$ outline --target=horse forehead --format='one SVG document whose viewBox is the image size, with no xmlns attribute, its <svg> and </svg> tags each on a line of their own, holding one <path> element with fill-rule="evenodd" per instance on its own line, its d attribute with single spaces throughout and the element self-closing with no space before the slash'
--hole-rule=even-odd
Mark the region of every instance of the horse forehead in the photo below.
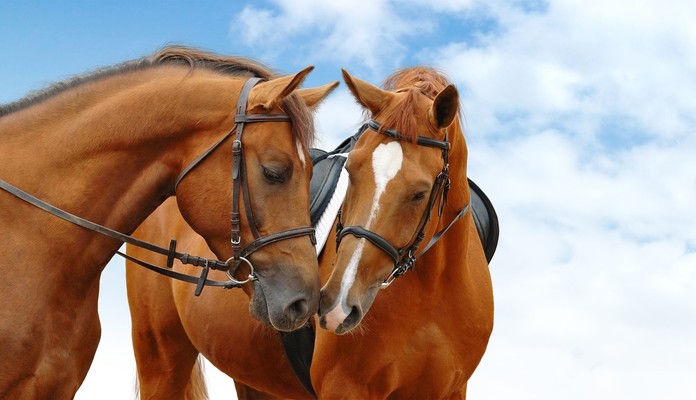
<svg viewBox="0 0 696 400">
<path fill-rule="evenodd" d="M 412 182 L 428 176 L 442 168 L 442 161 L 441 150 L 422 146 L 416 144 L 399 141 L 389 141 L 378 145 L 373 149 L 369 155 L 375 181 L 390 182 L 397 179 L 402 183 Z"/>
<path fill-rule="evenodd" d="M 403 160 L 403 150 L 401 144 L 396 141 L 391 141 L 386 143 L 382 143 L 377 146 L 372 153 L 372 168 L 378 192 L 381 188 L 382 192 L 388 183 L 393 179 L 401 168 Z"/>
<path fill-rule="evenodd" d="M 403 151 L 400 143 L 395 141 L 379 144 L 372 153 L 372 167 L 375 185 L 375 190 L 371 209 L 366 226 L 369 229 L 375 219 L 380 208 L 381 199 L 386 190 L 388 184 L 397 174 L 401 168 L 403 160 Z"/>
<path fill-rule="evenodd" d="M 286 122 L 276 123 L 261 123 L 248 124 L 244 128 L 244 143 L 253 141 L 259 143 L 261 149 L 267 148 L 282 149 L 293 154 L 297 157 L 298 150 L 297 149 L 298 145 L 302 147 L 293 133 L 291 124 Z"/>
</svg>

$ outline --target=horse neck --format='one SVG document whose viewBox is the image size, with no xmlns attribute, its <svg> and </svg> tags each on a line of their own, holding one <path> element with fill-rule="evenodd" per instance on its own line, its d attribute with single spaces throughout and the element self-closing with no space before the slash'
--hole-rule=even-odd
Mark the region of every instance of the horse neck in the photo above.
<svg viewBox="0 0 696 400">
<path fill-rule="evenodd" d="M 130 232 L 167 196 L 172 193 L 174 181 L 183 164 L 191 160 L 232 127 L 234 96 L 239 91 L 240 81 L 201 70 L 190 73 L 186 68 L 160 67 L 107 78 L 82 85 L 32 106 L 0 118 L 0 145 L 4 153 L 0 161 L 0 178 L 48 202 L 77 215 L 121 231 Z"/>
</svg>

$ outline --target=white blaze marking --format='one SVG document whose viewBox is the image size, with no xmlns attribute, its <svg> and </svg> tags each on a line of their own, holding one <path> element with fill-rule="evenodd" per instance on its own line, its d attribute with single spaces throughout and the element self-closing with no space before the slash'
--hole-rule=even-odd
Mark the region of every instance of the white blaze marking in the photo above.
<svg viewBox="0 0 696 400">
<path fill-rule="evenodd" d="M 379 209 L 380 199 L 388 184 L 396 175 L 402 166 L 403 154 L 400 143 L 393 141 L 386 144 L 381 144 L 373 151 L 372 165 L 374 176 L 376 186 L 371 209 L 365 228 L 369 230 L 373 221 L 376 216 Z M 350 311 L 350 309 L 346 304 L 346 299 L 349 291 L 354 283 L 357 272 L 358 264 L 361 257 L 366 239 L 361 239 L 356 248 L 347 266 L 341 281 L 341 285 L 337 299 L 338 301 L 336 307 L 326 314 L 327 326 L 330 330 L 335 330 L 345 319 Z"/>
<path fill-rule="evenodd" d="M 380 144 L 375 150 L 373 154 L 372 165 L 376 187 L 371 211 L 365 228 L 369 229 L 379 209 L 379 201 L 386 188 L 387 184 L 396 176 L 401 167 L 403 159 L 403 154 L 400 142 L 392 141 L 386 144 Z"/>
<path fill-rule="evenodd" d="M 362 253 L 364 247 L 365 241 L 361 240 L 358 244 L 353 254 L 342 278 L 341 285 L 337 299 L 338 301 L 335 307 L 328 313 L 326 315 L 327 328 L 332 331 L 335 331 L 338 326 L 344 321 L 350 311 L 350 307 L 345 305 L 348 291 L 353 285 L 357 269 L 357 265 Z M 351 273 L 348 271 L 354 271 Z"/>
</svg>

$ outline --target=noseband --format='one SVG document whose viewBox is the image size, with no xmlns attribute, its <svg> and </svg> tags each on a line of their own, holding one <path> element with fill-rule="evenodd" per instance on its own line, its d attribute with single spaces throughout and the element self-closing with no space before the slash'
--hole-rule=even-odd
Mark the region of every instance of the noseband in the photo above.
<svg viewBox="0 0 696 400">
<path fill-rule="evenodd" d="M 397 278 L 401 276 L 407 271 L 413 268 L 417 257 L 424 253 L 459 219 L 469 210 L 470 202 L 459 212 L 448 226 L 435 234 L 429 243 L 421 251 L 417 252 L 419 246 L 425 236 L 425 227 L 430 218 L 433 207 L 439 197 L 438 216 L 442 215 L 443 210 L 450 187 L 449 166 L 449 150 L 451 146 L 446 131 L 444 141 L 421 136 L 417 137 L 416 144 L 420 146 L 438 148 L 442 150 L 443 168 L 436 177 L 425 208 L 414 234 L 406 246 L 397 248 L 380 235 L 361 226 L 343 226 L 341 219 L 341 211 L 339 210 L 337 218 L 336 234 L 337 250 L 343 237 L 349 234 L 359 238 L 365 238 L 384 252 L 394 261 L 394 269 L 381 285 L 382 289 L 386 288 Z M 400 140 L 403 136 L 393 129 L 382 129 L 381 125 L 374 120 L 370 120 L 366 125 L 376 132 L 384 134 L 395 140 Z"/>
<path fill-rule="evenodd" d="M 257 278 L 253 266 L 247 257 L 264 246 L 282 240 L 307 235 L 316 246 L 315 231 L 313 227 L 305 227 L 286 230 L 261 237 L 255 224 L 251 204 L 243 156 L 242 135 L 245 124 L 259 122 L 291 122 L 290 117 L 286 114 L 246 114 L 247 101 L 250 91 L 262 78 L 252 77 L 247 80 L 242 89 L 238 100 L 235 118 L 235 127 L 200 155 L 184 169 L 175 181 L 174 192 L 183 178 L 232 135 L 236 133 L 232 152 L 233 156 L 232 175 L 233 187 L 232 192 L 231 239 L 233 255 L 226 262 L 176 252 L 176 240 L 171 240 L 169 248 L 167 249 L 140 240 L 95 223 L 65 211 L 31 195 L 0 179 L 0 188 L 17 197 L 51 214 L 74 224 L 112 238 L 167 256 L 167 267 L 172 268 L 174 259 L 178 259 L 183 264 L 188 264 L 204 268 L 199 278 L 153 265 L 118 251 L 116 253 L 131 261 L 151 270 L 175 279 L 197 284 L 195 295 L 199 296 L 204 286 L 220 286 L 226 288 L 238 287 Z M 241 249 L 241 223 L 239 214 L 240 188 L 245 206 L 247 218 L 255 239 L 246 247 Z M 242 261 L 250 267 L 248 278 L 242 281 L 236 280 L 232 275 Z M 230 280 L 226 282 L 207 279 L 209 269 L 224 270 Z"/>
</svg>

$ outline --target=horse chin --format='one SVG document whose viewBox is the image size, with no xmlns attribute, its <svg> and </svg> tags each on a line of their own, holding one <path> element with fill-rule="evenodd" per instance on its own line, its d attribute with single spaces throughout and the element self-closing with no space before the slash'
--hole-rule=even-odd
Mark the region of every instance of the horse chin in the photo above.
<svg viewBox="0 0 696 400">
<path fill-rule="evenodd" d="M 355 324 L 350 324 L 350 326 L 345 325 L 347 324 L 342 324 L 337 327 L 333 332 L 334 334 L 339 335 L 353 334 L 357 332 L 362 332 L 361 328 L 362 328 L 361 322 L 359 322 Z"/>
</svg>

